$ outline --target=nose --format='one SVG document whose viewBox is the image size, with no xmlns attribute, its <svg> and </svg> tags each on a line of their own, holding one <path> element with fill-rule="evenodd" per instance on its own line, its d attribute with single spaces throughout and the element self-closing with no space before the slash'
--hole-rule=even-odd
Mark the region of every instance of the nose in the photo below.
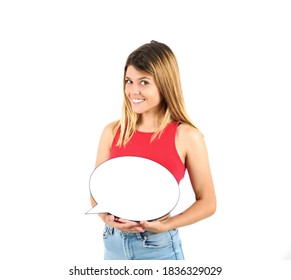
<svg viewBox="0 0 291 280">
<path fill-rule="evenodd" d="M 141 93 L 140 88 L 138 86 L 134 85 L 133 84 L 130 88 L 129 93 L 130 91 L 130 94 L 140 95 Z"/>
</svg>

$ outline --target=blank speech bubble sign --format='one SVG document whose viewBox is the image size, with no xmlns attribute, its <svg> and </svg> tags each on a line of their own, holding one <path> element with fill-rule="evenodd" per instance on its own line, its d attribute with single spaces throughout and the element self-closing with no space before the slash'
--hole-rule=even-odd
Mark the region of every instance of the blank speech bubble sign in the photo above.
<svg viewBox="0 0 291 280">
<path fill-rule="evenodd" d="M 140 157 L 130 156 L 123 156 L 107 160 L 95 168 L 90 177 L 89 183 L 91 195 L 98 204 L 86 213 L 88 214 L 109 213 L 117 217 L 129 220 L 136 221 L 146 220 L 151 221 L 159 218 L 170 213 L 175 207 L 179 200 L 179 186 L 175 178 L 170 171 L 157 162 Z"/>
</svg>

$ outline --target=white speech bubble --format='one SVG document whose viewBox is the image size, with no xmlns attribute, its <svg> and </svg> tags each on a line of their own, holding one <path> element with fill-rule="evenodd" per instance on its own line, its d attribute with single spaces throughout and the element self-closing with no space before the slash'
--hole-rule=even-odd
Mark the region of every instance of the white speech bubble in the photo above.
<svg viewBox="0 0 291 280">
<path fill-rule="evenodd" d="M 85 214 L 109 213 L 117 217 L 133 221 L 148 220 L 148 221 L 160 218 L 168 214 L 174 209 L 178 202 L 180 193 L 178 184 L 175 178 L 170 171 L 158 163 L 154 161 L 140 157 L 130 156 L 124 156 L 111 159 L 104 162 L 93 170 L 89 183 L 91 195 L 98 204 Z"/>
</svg>

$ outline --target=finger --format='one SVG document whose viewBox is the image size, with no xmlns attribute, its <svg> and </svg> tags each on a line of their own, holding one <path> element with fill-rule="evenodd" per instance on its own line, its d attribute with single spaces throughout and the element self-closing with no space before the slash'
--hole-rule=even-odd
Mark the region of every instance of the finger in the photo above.
<svg viewBox="0 0 291 280">
<path fill-rule="evenodd" d="M 143 227 L 148 227 L 149 225 L 150 224 L 146 221 L 140 221 L 140 225 Z"/>
<path fill-rule="evenodd" d="M 109 222 L 114 222 L 115 218 L 115 216 L 110 214 L 108 214 L 107 218 Z"/>
<path fill-rule="evenodd" d="M 132 230 L 132 232 L 136 232 L 141 233 L 145 231 L 145 229 L 140 227 L 138 228 L 134 228 L 136 229 Z"/>
<path fill-rule="evenodd" d="M 144 230 L 143 226 L 142 226 L 138 223 L 133 222 L 135 223 L 133 223 L 128 221 L 125 223 L 116 223 L 116 227 L 121 230 L 127 232 L 143 232 Z"/>
<path fill-rule="evenodd" d="M 131 226 L 137 226 L 140 224 L 137 222 L 131 221 L 120 218 L 119 217 L 118 222 L 128 226 L 131 227 L 129 226 L 133 227 Z"/>
<path fill-rule="evenodd" d="M 139 232 L 143 232 L 146 230 L 142 227 L 134 227 L 124 230 L 126 232 L 133 232 L 131 233 Z"/>
</svg>

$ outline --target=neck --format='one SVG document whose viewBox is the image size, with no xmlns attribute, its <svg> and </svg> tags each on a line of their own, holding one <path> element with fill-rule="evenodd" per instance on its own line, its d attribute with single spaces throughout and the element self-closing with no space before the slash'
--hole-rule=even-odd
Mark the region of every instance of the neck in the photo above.
<svg viewBox="0 0 291 280">
<path fill-rule="evenodd" d="M 159 125 L 159 121 L 158 123 L 157 118 L 144 118 L 142 116 L 137 126 L 137 128 L 139 131 L 148 132 L 152 132 L 156 131 Z"/>
</svg>

